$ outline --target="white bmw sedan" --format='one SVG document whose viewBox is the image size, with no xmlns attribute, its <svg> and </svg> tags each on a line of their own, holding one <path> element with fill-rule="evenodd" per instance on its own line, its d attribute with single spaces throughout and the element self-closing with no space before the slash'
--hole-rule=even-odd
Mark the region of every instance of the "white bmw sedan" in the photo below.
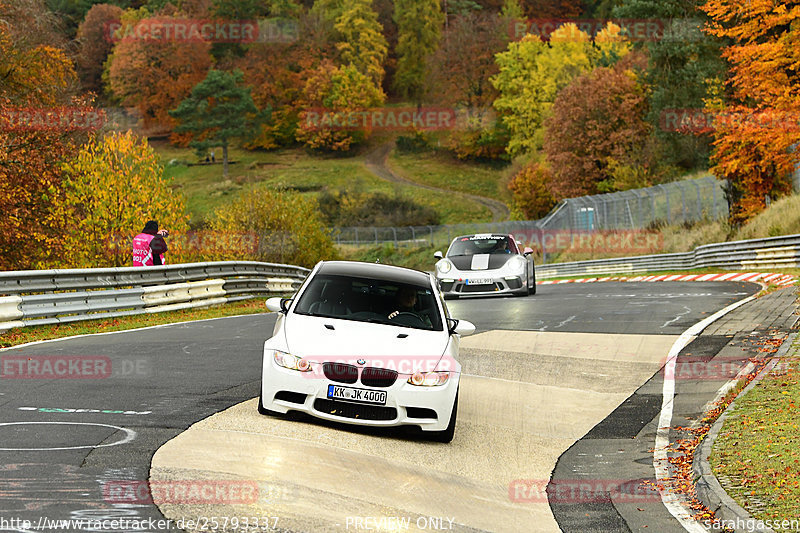
<svg viewBox="0 0 800 533">
<path fill-rule="evenodd" d="M 451 318 L 434 278 L 428 273 L 387 265 L 355 262 L 336 261 L 318 263 L 292 299 L 273 298 L 267 301 L 267 308 L 280 313 L 271 338 L 265 342 L 259 410 L 263 415 L 300 411 L 322 419 L 368 426 L 418 426 L 433 440 L 451 442 L 455 430 L 461 365 L 457 361 L 460 337 L 475 332 L 474 324 Z"/>
</svg>

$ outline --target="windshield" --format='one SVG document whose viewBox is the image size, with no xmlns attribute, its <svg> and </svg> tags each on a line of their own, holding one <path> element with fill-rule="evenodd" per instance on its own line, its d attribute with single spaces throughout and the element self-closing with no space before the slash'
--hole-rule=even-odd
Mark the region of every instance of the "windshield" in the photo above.
<svg viewBox="0 0 800 533">
<path fill-rule="evenodd" d="M 450 257 L 480 254 L 505 254 L 518 253 L 514 241 L 506 236 L 475 236 L 473 237 L 463 237 L 457 238 L 452 244 L 446 256 Z"/>
<path fill-rule="evenodd" d="M 391 281 L 354 277 L 320 274 L 313 278 L 299 300 L 294 312 L 303 315 L 385 324 L 418 329 L 437 331 L 443 331 L 442 322 L 435 295 L 430 287 L 412 285 Z"/>
</svg>

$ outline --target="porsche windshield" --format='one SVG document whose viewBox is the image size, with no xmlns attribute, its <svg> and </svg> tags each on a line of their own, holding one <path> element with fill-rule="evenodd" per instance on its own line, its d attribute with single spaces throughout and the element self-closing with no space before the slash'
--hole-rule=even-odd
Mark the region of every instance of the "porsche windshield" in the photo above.
<svg viewBox="0 0 800 533">
<path fill-rule="evenodd" d="M 515 244 L 507 237 L 503 236 L 493 236 L 489 237 L 462 237 L 455 240 L 452 244 L 447 254 L 448 257 L 481 254 L 506 254 L 517 253 Z"/>
<path fill-rule="evenodd" d="M 443 326 L 435 295 L 430 287 L 405 284 L 399 282 L 337 275 L 319 274 L 312 279 L 300 298 L 294 311 L 296 314 L 384 324 L 435 331 L 443 331 Z"/>
</svg>

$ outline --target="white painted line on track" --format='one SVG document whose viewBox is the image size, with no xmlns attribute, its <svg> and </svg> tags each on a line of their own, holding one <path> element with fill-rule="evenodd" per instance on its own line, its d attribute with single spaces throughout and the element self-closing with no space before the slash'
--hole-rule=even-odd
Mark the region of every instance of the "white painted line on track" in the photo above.
<svg viewBox="0 0 800 533">
<path fill-rule="evenodd" d="M 712 323 L 733 310 L 755 299 L 754 295 L 730 305 L 697 323 L 682 333 L 670 350 L 664 369 L 664 380 L 662 392 L 662 406 L 656 434 L 653 462 L 657 483 L 664 483 L 670 477 L 668 463 L 669 432 L 671 427 L 674 403 L 675 385 L 675 368 L 678 354 L 696 336 Z M 666 488 L 660 491 L 662 502 L 667 509 L 689 533 L 705 533 L 708 531 L 699 522 L 693 519 L 686 507 L 682 505 L 679 496 Z"/>
<path fill-rule="evenodd" d="M 94 426 L 110 428 L 125 433 L 125 437 L 118 441 L 105 444 L 62 447 L 21 448 L 0 448 L 0 451 L 49 451 L 64 450 L 91 449 L 121 445 L 130 442 L 136 438 L 137 433 L 130 429 L 107 424 L 78 422 L 8 422 L 6 423 L 0 423 L 1 426 L 38 425 L 71 425 Z"/>
</svg>

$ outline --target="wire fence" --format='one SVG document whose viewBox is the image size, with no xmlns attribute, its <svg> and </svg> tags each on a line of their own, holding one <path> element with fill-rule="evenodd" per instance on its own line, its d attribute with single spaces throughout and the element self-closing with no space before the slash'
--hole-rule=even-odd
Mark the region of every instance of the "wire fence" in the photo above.
<svg viewBox="0 0 800 533">
<path fill-rule="evenodd" d="M 630 230 L 651 227 L 660 223 L 673 224 L 727 218 L 729 210 L 724 189 L 726 183 L 710 175 L 699 178 L 621 192 L 581 197 L 563 200 L 545 217 L 540 220 L 399 227 L 347 227 L 333 228 L 333 238 L 338 245 L 377 245 L 390 242 L 396 246 L 413 245 L 446 246 L 455 236 L 474 233 L 528 234 L 553 230 L 585 231 L 606 230 Z"/>
</svg>

